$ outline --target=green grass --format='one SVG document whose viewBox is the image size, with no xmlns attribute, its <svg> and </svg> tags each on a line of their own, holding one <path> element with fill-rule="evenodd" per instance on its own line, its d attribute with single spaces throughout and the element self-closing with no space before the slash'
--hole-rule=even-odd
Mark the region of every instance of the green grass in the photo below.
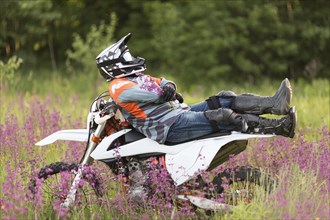
<svg viewBox="0 0 330 220">
<path fill-rule="evenodd" d="M 327 195 L 321 191 L 321 186 L 325 187 L 327 182 L 323 181 L 321 182 L 315 177 L 317 176 L 313 170 L 303 171 L 297 165 L 293 164 L 285 170 L 281 171 L 280 175 L 278 179 L 279 185 L 273 194 L 267 195 L 262 188 L 257 188 L 254 194 L 254 198 L 252 203 L 246 204 L 242 201 L 233 211 L 233 212 L 224 216 L 216 217 L 214 218 L 217 219 L 277 219 L 281 216 L 297 216 L 294 218 L 299 219 L 306 218 L 306 216 L 317 216 L 317 213 L 305 213 L 306 211 L 302 210 L 296 211 L 301 207 L 312 206 L 312 210 L 318 210 L 322 204 L 327 204 Z M 285 198 L 280 199 L 276 199 L 284 188 L 285 190 Z M 279 201 L 283 203 L 279 205 Z"/>
<path fill-rule="evenodd" d="M 89 106 L 93 99 L 101 92 L 108 90 L 108 83 L 103 81 L 97 76 L 81 74 L 70 78 L 64 78 L 57 74 L 53 74 L 50 78 L 34 79 L 35 78 L 22 79 L 13 87 L 7 86 L 0 89 L 1 95 L 0 99 L 1 103 L 0 119 L 0 123 L 3 123 L 4 117 L 9 112 L 19 115 L 19 106 L 13 107 L 8 103 L 11 103 L 20 95 L 27 100 L 34 96 L 38 96 L 45 100 L 48 97 L 55 98 L 60 101 L 52 103 L 50 107 L 54 107 L 64 115 L 80 116 L 84 118 L 88 113 Z M 295 81 L 291 81 L 293 92 L 292 106 L 296 106 L 298 113 L 298 128 L 306 128 L 312 130 L 324 125 L 330 127 L 330 80 L 316 80 L 311 83 L 301 80 Z M 256 85 L 252 85 L 247 83 L 240 85 L 220 81 L 208 86 L 192 86 L 189 91 L 179 91 L 183 86 L 178 85 L 178 91 L 182 93 L 187 104 L 193 104 L 204 100 L 222 90 L 233 90 L 236 94 L 247 93 L 252 93 L 265 96 L 272 95 L 276 92 L 280 84 L 280 81 L 274 81 L 264 80 Z"/>
<path fill-rule="evenodd" d="M 36 96 L 44 101 L 51 100 L 47 108 L 58 110 L 63 117 L 70 116 L 74 119 L 84 123 L 91 102 L 98 94 L 108 89 L 108 84 L 97 77 L 82 75 L 70 78 L 63 78 L 55 74 L 51 77 L 43 79 L 30 78 L 19 82 L 14 86 L 4 85 L 0 88 L 0 101 L 1 105 L 0 112 L 0 125 L 4 124 L 7 117 L 11 114 L 18 116 L 22 115 L 20 103 L 22 99 L 25 106 L 29 108 L 29 101 Z M 285 195 L 290 197 L 287 204 L 281 206 L 276 199 L 272 199 L 263 193 L 261 189 L 256 191 L 254 201 L 247 205 L 242 203 L 237 206 L 231 214 L 216 214 L 212 219 L 264 219 L 265 215 L 269 219 L 275 219 L 279 216 L 294 216 L 297 209 L 296 205 L 302 202 L 306 204 L 309 200 L 316 210 L 321 204 L 327 202 L 329 192 L 321 192 L 321 185 L 324 189 L 325 182 L 319 182 L 314 170 L 304 171 L 294 164 L 289 164 L 287 170 L 280 171 L 278 191 L 283 186 L 286 191 Z M 292 80 L 293 96 L 292 105 L 296 105 L 298 112 L 298 129 L 304 129 L 311 139 L 317 139 L 318 132 L 317 128 L 324 126 L 330 127 L 330 95 L 329 80 L 316 80 L 311 83 Z M 273 82 L 265 80 L 257 85 L 246 84 L 238 85 L 219 81 L 208 87 L 193 86 L 189 91 L 181 91 L 184 96 L 186 103 L 191 104 L 201 101 L 221 90 L 232 90 L 238 94 L 247 92 L 262 95 L 273 95 L 280 85 L 280 81 Z M 115 211 L 108 212 L 111 208 L 94 205 L 85 209 L 74 210 L 71 219 L 92 219 L 97 213 L 97 217 L 106 219 L 110 216 L 121 216 Z M 60 160 L 66 150 L 67 146 L 63 144 L 53 144 L 43 149 L 36 147 L 37 154 L 43 154 L 46 159 L 45 164 Z M 5 173 L 5 163 L 10 155 L 2 154 L 1 163 L 2 170 L 0 177 L 0 182 L 4 183 Z M 27 161 L 26 151 L 23 147 L 19 152 L 19 158 L 23 161 Z M 110 191 L 105 199 L 111 200 L 117 193 Z M 161 219 L 156 212 L 147 214 L 155 219 Z M 45 210 L 37 215 L 44 214 L 41 218 L 53 212 Z M 139 216 L 135 217 L 139 219 L 143 217 L 143 209 Z M 29 212 L 28 218 L 34 218 L 33 213 Z M 55 219 L 59 216 L 47 216 Z M 25 141 L 22 140 L 22 147 Z"/>
</svg>

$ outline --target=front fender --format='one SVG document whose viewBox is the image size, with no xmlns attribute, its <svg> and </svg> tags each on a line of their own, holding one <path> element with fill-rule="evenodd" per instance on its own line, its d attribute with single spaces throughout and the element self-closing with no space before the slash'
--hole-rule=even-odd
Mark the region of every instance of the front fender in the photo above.
<svg viewBox="0 0 330 220">
<path fill-rule="evenodd" d="M 69 130 L 61 130 L 54 133 L 48 136 L 35 144 L 38 146 L 42 146 L 46 145 L 51 144 L 58 140 L 63 140 L 74 141 L 87 142 L 89 134 L 89 133 L 88 129 L 73 129 Z"/>
</svg>

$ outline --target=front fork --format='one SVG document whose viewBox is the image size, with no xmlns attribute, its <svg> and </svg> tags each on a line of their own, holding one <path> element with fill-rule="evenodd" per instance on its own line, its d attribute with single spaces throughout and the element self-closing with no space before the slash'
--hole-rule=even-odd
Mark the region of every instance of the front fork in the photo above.
<svg viewBox="0 0 330 220">
<path fill-rule="evenodd" d="M 91 165 L 93 162 L 93 158 L 90 157 L 90 155 L 93 151 L 100 141 L 100 136 L 102 132 L 104 129 L 106 122 L 102 123 L 101 123 L 97 126 L 96 130 L 89 140 L 89 144 L 87 148 L 86 152 L 79 167 L 78 168 L 77 172 L 69 191 L 67 196 L 65 200 L 61 205 L 63 207 L 67 208 L 73 204 L 75 200 L 76 196 L 76 194 L 80 180 L 82 179 L 84 166 L 87 165 Z"/>
</svg>

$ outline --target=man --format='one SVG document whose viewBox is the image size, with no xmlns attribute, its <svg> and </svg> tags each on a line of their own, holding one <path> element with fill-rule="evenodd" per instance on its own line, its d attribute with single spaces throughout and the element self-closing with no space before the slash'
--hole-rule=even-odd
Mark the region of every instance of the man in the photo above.
<svg viewBox="0 0 330 220">
<path fill-rule="evenodd" d="M 170 142 L 179 143 L 203 136 L 218 131 L 237 131 L 245 133 L 257 133 L 274 134 L 292 138 L 294 134 L 296 122 L 296 113 L 294 108 L 289 108 L 292 94 L 289 81 L 285 78 L 274 96 L 270 97 L 262 97 L 250 94 L 237 95 L 230 91 L 222 91 L 202 102 L 191 106 L 184 104 L 181 95 L 176 92 L 176 84 L 164 78 L 156 78 L 142 73 L 146 68 L 144 59 L 140 57 L 134 58 L 126 45 L 132 34 L 128 34 L 118 41 L 101 52 L 95 59 L 101 75 L 110 83 L 110 95 L 119 107 L 125 119 L 137 130 L 149 138 L 160 143 Z M 128 162 L 130 181 L 130 194 L 134 201 L 141 203 L 146 195 L 147 178 L 145 178 L 144 166 L 138 161 L 132 161 Z M 269 114 L 286 115 L 279 119 L 268 119 L 258 116 L 265 113 Z"/>
<path fill-rule="evenodd" d="M 102 76 L 108 81 L 110 81 L 110 94 L 119 107 L 125 119 L 137 130 L 144 134 L 149 138 L 161 143 L 169 142 L 176 143 L 182 142 L 203 136 L 219 130 L 224 131 L 237 131 L 245 133 L 257 133 L 274 134 L 292 138 L 293 137 L 296 123 L 296 113 L 294 108 L 290 108 L 290 103 L 292 95 L 290 83 L 288 79 L 283 80 L 277 92 L 271 97 L 262 97 L 250 94 L 237 95 L 233 92 L 229 91 L 222 91 L 203 102 L 190 106 L 178 101 L 183 99 L 176 91 L 176 85 L 171 81 L 161 78 L 155 78 L 142 73 L 146 68 L 144 59 L 140 57 L 135 58 L 130 53 L 126 45 L 132 34 L 128 34 L 121 39 L 116 43 L 110 46 L 100 53 L 96 59 L 97 65 Z M 279 119 L 269 119 L 258 116 L 262 114 L 269 114 L 286 115 Z"/>
</svg>

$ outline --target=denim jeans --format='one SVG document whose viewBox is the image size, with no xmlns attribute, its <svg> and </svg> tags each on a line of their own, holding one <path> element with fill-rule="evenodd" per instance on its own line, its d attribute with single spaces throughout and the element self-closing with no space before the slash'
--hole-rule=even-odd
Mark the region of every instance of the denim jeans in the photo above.
<svg viewBox="0 0 330 220">
<path fill-rule="evenodd" d="M 198 103 L 191 106 L 191 110 L 184 113 L 180 115 L 173 125 L 171 126 L 167 136 L 167 141 L 174 143 L 182 142 L 203 136 L 214 132 L 212 128 L 209 120 L 205 116 L 203 111 L 209 110 L 208 103 L 205 101 Z M 224 108 L 229 108 L 232 101 L 232 97 L 219 97 L 220 105 Z M 218 126 L 220 130 L 227 131 L 233 131 L 235 125 L 223 125 L 219 124 Z"/>
</svg>

